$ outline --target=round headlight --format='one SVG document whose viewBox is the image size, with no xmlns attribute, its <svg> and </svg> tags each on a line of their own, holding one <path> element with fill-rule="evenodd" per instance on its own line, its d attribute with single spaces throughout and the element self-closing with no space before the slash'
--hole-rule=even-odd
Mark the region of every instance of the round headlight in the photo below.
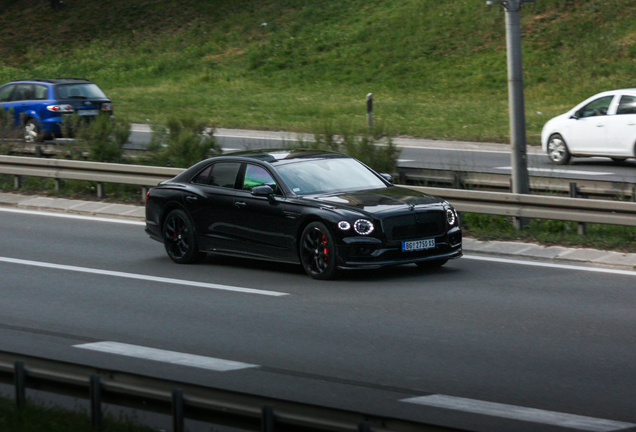
<svg viewBox="0 0 636 432">
<path fill-rule="evenodd" d="M 363 235 L 367 235 L 373 232 L 374 228 L 374 226 L 372 222 L 368 220 L 362 219 L 358 219 L 354 224 L 354 229 L 358 234 Z"/>
<path fill-rule="evenodd" d="M 339 229 L 343 230 L 344 231 L 349 230 L 351 227 L 350 223 L 346 221 L 339 221 L 337 225 Z"/>
<path fill-rule="evenodd" d="M 457 221 L 457 216 L 455 212 L 452 208 L 450 208 L 446 210 L 447 221 L 450 226 L 455 225 L 455 224 Z"/>
</svg>

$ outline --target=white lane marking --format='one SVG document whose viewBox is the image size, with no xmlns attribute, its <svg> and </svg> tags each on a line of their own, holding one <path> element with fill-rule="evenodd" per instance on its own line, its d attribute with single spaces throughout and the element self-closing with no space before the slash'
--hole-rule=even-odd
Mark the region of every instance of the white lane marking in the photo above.
<svg viewBox="0 0 636 432">
<path fill-rule="evenodd" d="M 554 268 L 561 269 L 581 271 L 632 276 L 636 276 L 636 271 L 595 267 L 588 267 L 573 265 L 552 263 L 533 261 L 528 261 L 502 258 L 470 255 L 464 255 L 463 258 L 475 260 L 495 262 L 540 267 Z"/>
<path fill-rule="evenodd" d="M 282 296 L 289 295 L 289 293 L 278 292 L 216 284 L 160 277 L 97 269 L 82 267 L 64 265 L 26 260 L 3 257 L 0 257 L 0 262 L 61 270 L 115 277 L 179 285 L 243 293 L 271 296 Z"/>
<path fill-rule="evenodd" d="M 42 216 L 57 217 L 62 218 L 83 220 L 115 223 L 124 224 L 145 226 L 145 222 L 141 221 L 112 218 L 107 218 L 90 216 L 73 214 L 63 213 L 47 212 L 30 210 L 26 210 L 10 208 L 0 208 L 0 211 L 4 212 L 24 214 Z"/>
<path fill-rule="evenodd" d="M 224 372 L 249 368 L 259 367 L 259 365 L 245 363 L 215 358 L 146 347 L 114 342 L 107 341 L 102 342 L 74 345 L 75 348 L 85 349 L 95 351 L 168 363 Z"/>
<path fill-rule="evenodd" d="M 636 426 L 636 424 L 608 420 L 570 414 L 516 406 L 464 398 L 441 395 L 430 395 L 400 400 L 404 402 L 462 411 L 512 419 L 571 428 L 588 431 L 603 432 L 616 431 L 630 427 Z"/>
<path fill-rule="evenodd" d="M 615 173 L 606 172 L 584 171 L 562 169 L 542 168 L 537 168 L 529 167 L 528 171 L 540 172 L 557 173 L 573 174 L 582 175 L 601 176 L 610 175 L 614 175 Z M 509 167 L 496 167 L 492 169 L 510 170 L 513 168 Z"/>
</svg>

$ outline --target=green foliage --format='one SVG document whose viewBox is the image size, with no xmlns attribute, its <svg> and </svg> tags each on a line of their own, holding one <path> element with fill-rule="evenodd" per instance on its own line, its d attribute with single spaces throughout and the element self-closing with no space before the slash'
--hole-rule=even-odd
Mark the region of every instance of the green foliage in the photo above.
<svg viewBox="0 0 636 432">
<path fill-rule="evenodd" d="M 130 133 L 130 123 L 126 121 L 112 119 L 107 115 L 99 115 L 89 123 L 79 116 L 75 115 L 73 116 L 65 117 L 62 127 L 65 136 L 75 138 L 75 142 L 67 147 L 63 157 L 78 158 L 86 158 L 91 161 L 102 162 L 118 163 L 122 162 L 123 155 L 124 151 L 123 146 L 128 140 Z"/>
<path fill-rule="evenodd" d="M 152 158 L 157 165 L 181 167 L 186 168 L 212 155 L 221 154 L 221 149 L 214 137 L 214 127 L 206 122 L 193 117 L 169 118 L 166 125 L 153 126 L 153 136 L 149 148 Z"/>
<path fill-rule="evenodd" d="M 53 11 L 31 2 L 10 2 L 0 16 L 0 28 L 5 29 L 1 48 L 0 82 L 31 76 L 37 78 L 76 76 L 91 78 L 115 101 L 118 113 L 125 113 L 136 122 L 164 122 L 174 112 L 214 119 L 218 126 L 310 132 L 315 122 L 339 119 L 364 127 L 364 96 L 369 92 L 376 94 L 375 118 L 395 127 L 394 133 L 431 138 L 507 142 L 509 138 L 505 28 L 501 6 L 485 6 L 485 1 L 381 0 L 268 1 L 246 0 L 156 0 L 152 2 L 121 0 L 94 2 L 67 0 L 63 9 Z M 636 3 L 632 0 L 543 0 L 522 7 L 526 116 L 529 142 L 538 143 L 540 130 L 546 120 L 600 90 L 630 87 L 636 44 L 633 26 L 636 16 Z"/>
<path fill-rule="evenodd" d="M 18 138 L 19 132 L 15 128 L 14 124 L 13 113 L 13 108 L 9 109 L 8 111 L 0 108 L 0 154 L 9 154 L 11 149 L 11 143 L 7 141 Z"/>
<path fill-rule="evenodd" d="M 85 432 L 91 430 L 91 423 L 89 415 L 85 411 L 71 412 L 55 406 L 40 406 L 29 402 L 23 410 L 18 410 L 14 401 L 0 397 L 0 432 Z M 135 425 L 135 418 L 131 417 L 106 415 L 103 421 L 102 432 L 152 432 L 151 428 Z"/>
<path fill-rule="evenodd" d="M 636 228 L 629 227 L 593 224 L 587 224 L 586 234 L 582 236 L 578 234 L 576 222 L 534 219 L 522 231 L 518 231 L 514 228 L 510 217 L 488 215 L 468 213 L 462 213 L 462 227 L 466 235 L 482 240 L 518 240 L 528 242 L 534 242 L 548 246 L 555 245 L 578 247 L 586 247 L 604 250 L 611 250 L 636 253 Z"/>
<path fill-rule="evenodd" d="M 347 154 L 361 161 L 378 172 L 385 173 L 396 173 L 397 163 L 401 150 L 395 146 L 390 136 L 386 135 L 381 127 L 372 131 L 366 130 L 359 131 L 344 123 L 336 127 L 330 122 L 326 122 L 316 128 L 313 141 L 301 141 L 293 146 L 333 151 Z"/>
</svg>

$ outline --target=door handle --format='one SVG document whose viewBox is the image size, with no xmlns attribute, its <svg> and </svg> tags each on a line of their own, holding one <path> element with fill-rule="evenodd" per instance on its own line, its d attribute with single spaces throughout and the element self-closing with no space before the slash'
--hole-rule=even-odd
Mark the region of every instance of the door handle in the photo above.
<svg viewBox="0 0 636 432">
<path fill-rule="evenodd" d="M 187 201 L 191 202 L 195 202 L 199 199 L 195 196 L 187 196 L 186 199 Z"/>
<path fill-rule="evenodd" d="M 235 202 L 235 206 L 238 208 L 242 208 L 246 206 L 247 204 L 244 202 Z"/>
</svg>

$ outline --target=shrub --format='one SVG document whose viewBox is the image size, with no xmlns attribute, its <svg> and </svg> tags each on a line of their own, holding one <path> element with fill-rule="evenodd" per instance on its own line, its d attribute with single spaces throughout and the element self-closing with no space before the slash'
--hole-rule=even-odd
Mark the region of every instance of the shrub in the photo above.
<svg viewBox="0 0 636 432">
<path fill-rule="evenodd" d="M 122 162 L 124 151 L 123 145 L 126 144 L 130 135 L 130 124 L 128 121 L 114 120 L 105 115 L 100 115 L 88 123 L 78 116 L 69 117 L 64 119 L 63 128 L 63 132 L 66 137 L 75 136 L 75 142 L 67 147 L 64 153 L 64 157 L 77 158 L 86 158 L 91 161 L 102 162 L 118 163 Z"/>
<path fill-rule="evenodd" d="M 192 118 L 170 118 L 165 125 L 153 126 L 153 135 L 148 148 L 150 152 L 149 162 L 159 165 L 181 167 L 186 168 L 212 155 L 221 154 L 221 149 L 214 137 L 214 127 L 203 121 Z"/>
<path fill-rule="evenodd" d="M 357 131 L 346 125 L 335 127 L 330 121 L 320 126 L 314 134 L 314 141 L 301 141 L 295 145 L 301 147 L 341 152 L 358 159 L 378 172 L 395 174 L 397 167 L 397 161 L 399 157 L 400 151 L 393 143 L 392 138 L 385 132 L 383 126 L 373 130 Z"/>
</svg>

